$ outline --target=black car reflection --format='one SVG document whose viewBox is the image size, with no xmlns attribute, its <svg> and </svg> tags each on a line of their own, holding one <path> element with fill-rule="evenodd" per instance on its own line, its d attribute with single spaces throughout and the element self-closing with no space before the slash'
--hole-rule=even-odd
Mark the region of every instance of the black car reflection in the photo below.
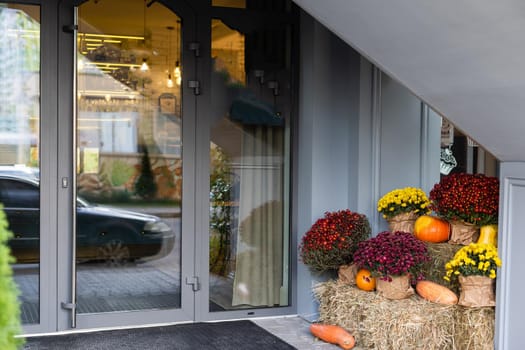
<svg viewBox="0 0 525 350">
<path fill-rule="evenodd" d="M 112 263 L 118 263 L 146 257 L 152 257 L 159 258 L 171 252 L 174 244 L 174 234 L 170 227 L 158 217 L 122 209 L 91 204 L 83 199 L 77 197 L 77 227 L 76 252 L 78 261 L 104 261 Z M 18 263 L 39 262 L 40 240 L 40 200 L 39 181 L 24 176 L 6 175 L 0 175 L 0 201 L 3 205 L 8 221 L 10 230 L 14 236 L 9 242 L 12 252 Z"/>
</svg>

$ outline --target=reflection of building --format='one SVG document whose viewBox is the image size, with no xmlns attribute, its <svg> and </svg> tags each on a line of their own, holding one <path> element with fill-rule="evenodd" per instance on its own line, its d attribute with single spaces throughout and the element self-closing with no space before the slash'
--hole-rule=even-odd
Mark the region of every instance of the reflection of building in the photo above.
<svg viewBox="0 0 525 350">
<path fill-rule="evenodd" d="M 0 22 L 2 26 L 0 33 L 0 59 L 1 69 L 4 73 L 0 81 L 0 164 L 29 164 L 32 160 L 37 161 L 31 158 L 31 151 L 38 147 L 40 105 L 39 100 L 40 94 L 39 54 L 40 24 L 22 11 L 16 9 L 0 8 Z"/>
</svg>

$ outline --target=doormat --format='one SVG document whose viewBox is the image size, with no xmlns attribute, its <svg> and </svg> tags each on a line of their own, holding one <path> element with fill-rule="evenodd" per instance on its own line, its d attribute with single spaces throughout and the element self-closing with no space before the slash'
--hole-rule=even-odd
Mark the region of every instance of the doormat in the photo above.
<svg viewBox="0 0 525 350">
<path fill-rule="evenodd" d="M 290 350 L 297 349 L 250 321 L 243 320 L 241 321 L 233 321 L 213 323 L 199 323 L 119 330 L 103 331 L 52 336 L 32 337 L 27 338 L 23 350 L 106 350 L 147 350 L 151 349 L 160 350 L 257 350 L 265 349 L 280 350 Z"/>
</svg>

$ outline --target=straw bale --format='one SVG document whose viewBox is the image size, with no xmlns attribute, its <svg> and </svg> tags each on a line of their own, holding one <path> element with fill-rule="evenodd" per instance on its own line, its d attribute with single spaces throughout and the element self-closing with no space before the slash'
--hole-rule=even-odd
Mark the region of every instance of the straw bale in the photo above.
<svg viewBox="0 0 525 350">
<path fill-rule="evenodd" d="M 314 292 L 319 301 L 319 322 L 339 325 L 353 334 L 356 340 L 357 348 L 362 349 L 402 349 L 407 350 L 414 349 L 438 350 L 448 349 L 455 350 L 488 349 L 493 345 L 494 317 L 493 308 L 466 308 L 456 305 L 448 306 L 429 302 L 416 295 L 400 300 L 389 300 L 374 292 L 365 292 L 353 286 L 341 284 L 333 280 L 315 285 Z"/>
<path fill-rule="evenodd" d="M 456 317 L 455 336 L 457 349 L 466 350 L 493 350 L 494 348 L 493 342 L 495 323 L 495 309 L 492 307 L 484 307 L 476 308 L 457 306 L 456 311 Z M 470 336 L 465 336 L 467 334 Z"/>
<path fill-rule="evenodd" d="M 457 282 L 449 282 L 443 279 L 446 273 L 445 264 L 452 259 L 457 251 L 463 247 L 462 245 L 443 243 L 432 243 L 426 242 L 428 252 L 431 257 L 431 261 L 425 264 L 422 269 L 422 272 L 426 279 L 448 287 L 457 294 L 459 294 L 459 284 Z"/>
</svg>

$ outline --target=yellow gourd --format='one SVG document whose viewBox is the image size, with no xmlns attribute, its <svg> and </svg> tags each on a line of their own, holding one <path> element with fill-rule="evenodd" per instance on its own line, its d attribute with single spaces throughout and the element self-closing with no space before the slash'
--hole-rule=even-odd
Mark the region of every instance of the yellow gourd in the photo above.
<svg viewBox="0 0 525 350">
<path fill-rule="evenodd" d="M 491 244 L 495 246 L 497 246 L 497 238 L 498 226 L 496 225 L 485 225 L 480 227 L 480 234 L 479 238 L 477 242 L 479 244 Z"/>
</svg>

